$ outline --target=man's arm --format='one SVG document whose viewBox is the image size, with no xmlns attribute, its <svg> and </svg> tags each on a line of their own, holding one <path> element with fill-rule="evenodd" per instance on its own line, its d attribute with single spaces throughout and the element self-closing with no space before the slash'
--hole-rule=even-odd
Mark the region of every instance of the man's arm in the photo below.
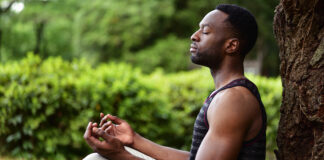
<svg viewBox="0 0 324 160">
<path fill-rule="evenodd" d="M 100 125 L 105 132 L 110 134 L 116 137 L 120 140 L 126 145 L 139 151 L 155 159 L 163 160 L 167 160 L 174 159 L 181 160 L 188 159 L 190 154 L 189 152 L 175 149 L 172 148 L 159 145 L 145 138 L 134 132 L 128 123 L 124 120 L 118 118 L 118 117 L 107 114 L 104 118 L 101 114 L 102 119 L 100 123 Z M 106 122 L 109 118 L 111 121 Z M 115 124 L 111 123 L 114 122 Z"/>
<path fill-rule="evenodd" d="M 215 97 L 209 107 L 207 112 L 207 116 L 210 128 L 202 142 L 197 153 L 196 160 L 228 160 L 237 159 L 240 150 L 243 142 L 252 123 L 255 119 L 260 113 L 260 110 L 256 101 L 252 96 L 243 89 L 239 87 L 228 89 L 221 92 Z"/>
<path fill-rule="evenodd" d="M 108 158 L 112 160 L 140 160 L 142 159 L 135 156 L 134 156 L 125 150 L 121 141 L 118 139 L 104 132 L 104 130 L 95 128 L 92 127 L 92 122 L 89 122 L 88 126 L 84 134 L 84 138 L 91 148 L 102 156 L 106 158 Z M 101 137 L 105 140 L 101 141 L 97 138 L 97 137 L 97 136 Z"/>
<path fill-rule="evenodd" d="M 189 158 L 190 154 L 189 152 L 171 148 L 170 147 L 162 146 L 151 141 L 143 137 L 138 134 L 135 134 L 134 139 L 134 143 L 131 147 L 155 159 L 162 160 L 168 160 L 172 159 L 181 160 L 186 160 Z"/>
</svg>

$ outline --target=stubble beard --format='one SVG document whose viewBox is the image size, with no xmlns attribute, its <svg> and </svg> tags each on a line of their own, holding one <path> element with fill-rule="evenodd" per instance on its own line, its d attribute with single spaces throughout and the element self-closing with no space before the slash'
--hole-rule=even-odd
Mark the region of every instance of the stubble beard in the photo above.
<svg viewBox="0 0 324 160">
<path fill-rule="evenodd" d="M 196 53 L 191 53 L 191 57 L 190 58 L 192 62 L 193 63 L 198 65 L 205 66 L 210 68 L 214 68 L 218 66 L 221 62 L 222 60 L 221 56 L 217 55 L 219 54 L 215 52 L 206 52 L 208 51 L 203 52 L 199 52 L 199 50 L 198 49 Z"/>
</svg>

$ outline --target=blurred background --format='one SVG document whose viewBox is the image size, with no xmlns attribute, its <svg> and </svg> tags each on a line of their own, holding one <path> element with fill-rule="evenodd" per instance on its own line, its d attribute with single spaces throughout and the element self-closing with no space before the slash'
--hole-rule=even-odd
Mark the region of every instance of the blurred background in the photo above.
<svg viewBox="0 0 324 160">
<path fill-rule="evenodd" d="M 195 118 L 204 100 L 213 89 L 212 80 L 207 69 L 191 64 L 189 57 L 190 36 L 199 28 L 198 24 L 205 15 L 221 3 L 231 3 L 245 7 L 255 15 L 259 28 L 259 36 L 255 46 L 245 60 L 245 70 L 249 78 L 257 84 L 268 113 L 267 148 L 267 159 L 274 159 L 273 152 L 276 147 L 275 139 L 278 122 L 282 88 L 279 76 L 279 64 L 278 49 L 273 33 L 272 25 L 275 8 L 279 0 L 256 0 L 252 1 L 234 0 L 0 0 L 0 118 L 0 159 L 20 158 L 27 159 L 78 159 L 92 152 L 81 137 L 89 120 L 98 120 L 100 112 L 116 114 L 129 121 L 139 133 L 161 144 L 188 150 L 190 149 L 192 129 Z M 176 120 L 179 124 L 170 123 Z"/>
<path fill-rule="evenodd" d="M 54 56 L 59 56 L 66 60 L 85 57 L 93 64 L 104 63 L 112 61 L 123 61 L 142 68 L 146 72 L 153 72 L 154 68 L 161 67 L 167 72 L 174 72 L 188 70 L 196 67 L 189 63 L 189 52 L 190 37 L 198 28 L 198 24 L 205 14 L 214 9 L 218 3 L 234 3 L 247 8 L 255 15 L 259 26 L 259 35 L 258 40 L 253 50 L 247 58 L 247 71 L 267 76 L 278 76 L 279 67 L 278 48 L 274 39 L 272 28 L 274 9 L 279 0 L 256 0 L 252 1 L 234 0 L 112 0 L 29 0 L 1 0 L 0 56 L 1 62 L 5 62 L 9 60 L 18 60 L 26 56 L 27 52 L 32 52 L 43 58 Z"/>
</svg>

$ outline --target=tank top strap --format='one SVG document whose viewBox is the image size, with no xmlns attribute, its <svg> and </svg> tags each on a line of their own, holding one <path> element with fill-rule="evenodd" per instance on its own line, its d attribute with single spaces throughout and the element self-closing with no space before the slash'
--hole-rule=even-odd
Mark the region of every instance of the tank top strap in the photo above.
<svg viewBox="0 0 324 160">
<path fill-rule="evenodd" d="M 205 103 L 206 101 L 209 105 L 210 104 L 215 95 L 221 91 L 226 89 L 229 88 L 236 86 L 241 83 L 246 80 L 249 80 L 245 78 L 239 78 L 241 79 L 237 79 L 232 81 L 226 85 L 218 89 L 213 91 L 206 100 Z M 241 80 L 242 82 L 240 82 Z"/>
</svg>

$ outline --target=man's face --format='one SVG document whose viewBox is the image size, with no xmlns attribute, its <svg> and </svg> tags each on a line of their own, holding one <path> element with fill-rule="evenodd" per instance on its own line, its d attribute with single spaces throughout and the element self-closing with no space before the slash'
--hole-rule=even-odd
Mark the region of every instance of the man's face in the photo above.
<svg viewBox="0 0 324 160">
<path fill-rule="evenodd" d="M 212 68 L 219 66 L 224 56 L 224 44 L 228 34 L 228 29 L 226 29 L 226 25 L 224 21 L 226 20 L 227 16 L 226 14 L 218 10 L 213 10 L 206 15 L 202 20 L 199 25 L 200 28 L 194 33 L 191 37 L 192 42 L 190 50 L 191 55 L 191 59 L 193 63 L 206 66 Z"/>
</svg>

